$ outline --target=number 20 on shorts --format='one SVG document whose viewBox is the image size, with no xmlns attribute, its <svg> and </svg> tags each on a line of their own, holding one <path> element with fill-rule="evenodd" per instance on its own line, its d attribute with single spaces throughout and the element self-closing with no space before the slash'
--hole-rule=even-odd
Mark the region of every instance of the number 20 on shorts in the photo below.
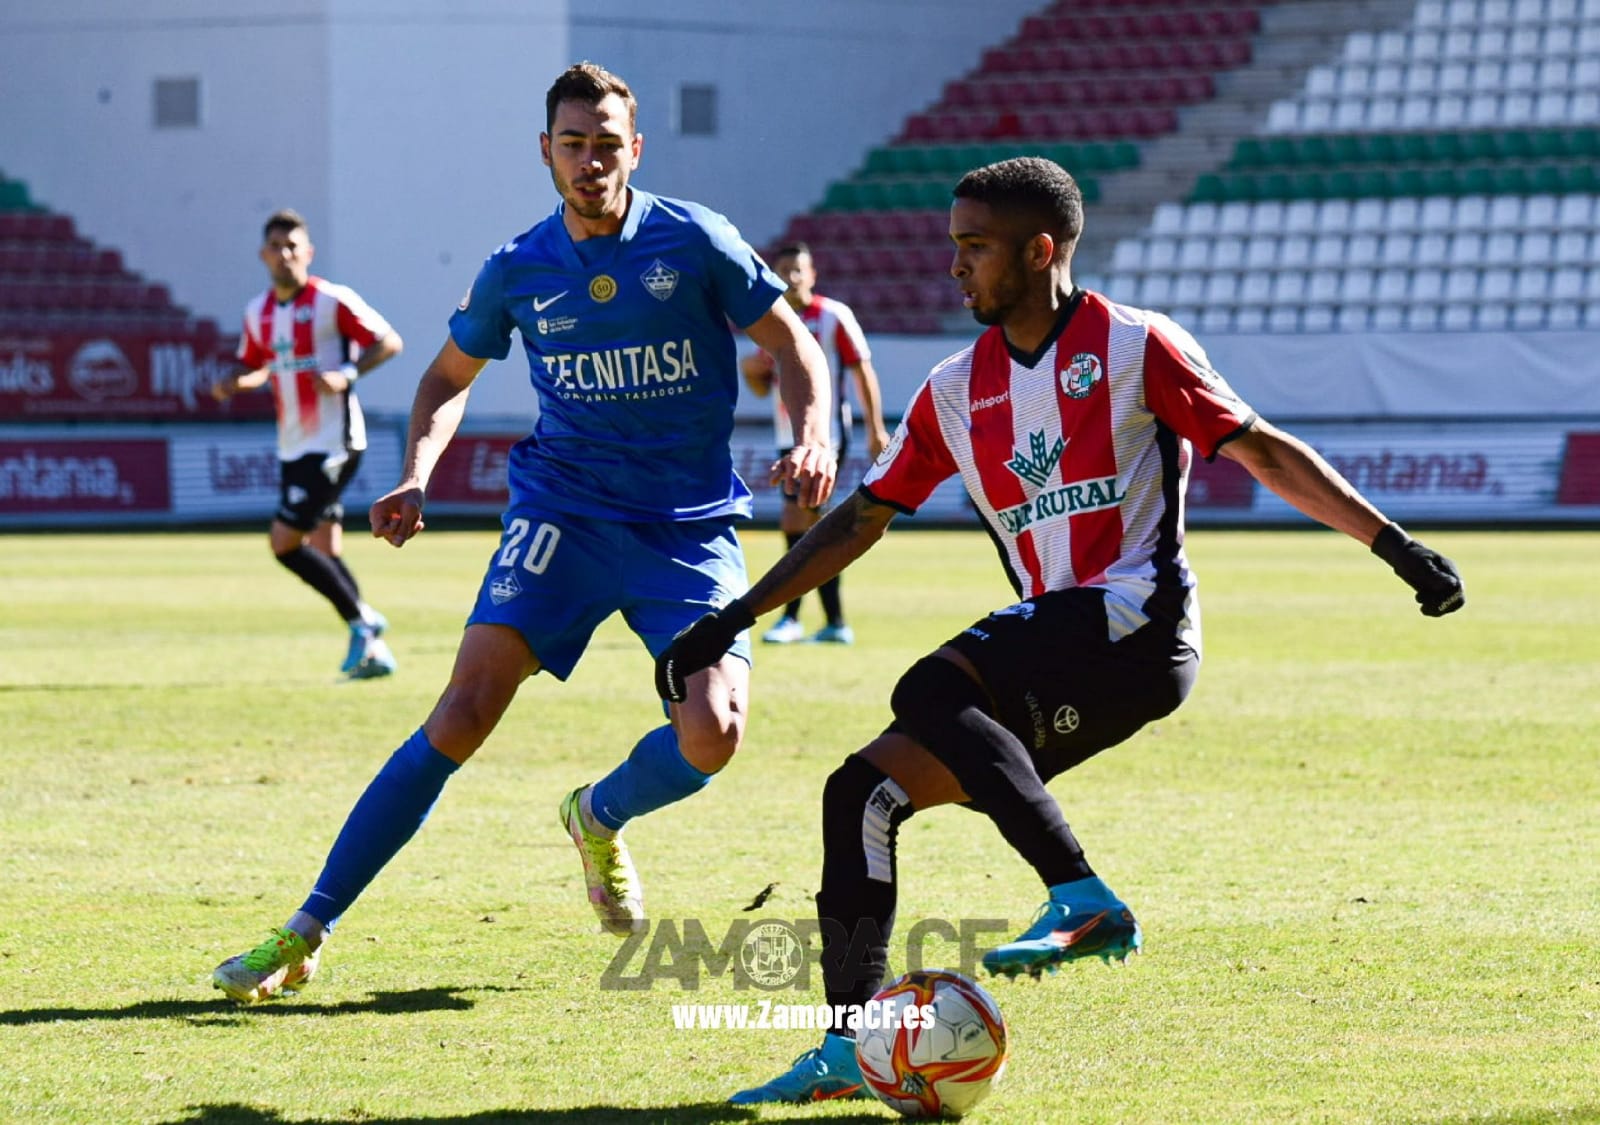
<svg viewBox="0 0 1600 1125">
<path fill-rule="evenodd" d="M 509 568 L 516 566 L 520 555 L 522 568 L 531 574 L 540 575 L 545 571 L 559 542 L 560 529 L 547 523 L 541 523 L 534 529 L 527 519 L 513 518 L 507 527 L 502 547 L 496 561 L 497 566 Z M 532 535 L 523 553 L 524 540 L 528 539 L 531 529 Z"/>
</svg>

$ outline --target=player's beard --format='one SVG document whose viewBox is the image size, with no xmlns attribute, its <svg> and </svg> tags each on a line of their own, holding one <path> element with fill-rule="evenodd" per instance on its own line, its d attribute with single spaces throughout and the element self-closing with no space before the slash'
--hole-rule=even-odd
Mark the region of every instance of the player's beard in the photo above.
<svg viewBox="0 0 1600 1125">
<path fill-rule="evenodd" d="M 608 190 L 606 194 L 597 200 L 588 200 L 576 193 L 574 183 L 566 179 L 552 167 L 552 174 L 559 193 L 569 208 L 583 219 L 590 220 L 602 219 L 614 213 L 613 209 L 618 192 L 625 190 L 625 182 L 618 187 L 617 191 Z M 597 181 L 585 181 L 589 183 Z"/>
<path fill-rule="evenodd" d="M 980 325 L 989 326 L 1001 324 L 1022 301 L 1026 295 L 1024 254 L 1019 250 L 1010 269 L 996 282 L 991 291 L 991 301 L 986 308 L 975 304 L 971 311 L 974 318 Z"/>
</svg>

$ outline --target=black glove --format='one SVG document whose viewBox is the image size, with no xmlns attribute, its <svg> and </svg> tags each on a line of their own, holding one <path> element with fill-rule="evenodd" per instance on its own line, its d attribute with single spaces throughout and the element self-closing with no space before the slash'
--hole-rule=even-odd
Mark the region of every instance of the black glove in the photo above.
<svg viewBox="0 0 1600 1125">
<path fill-rule="evenodd" d="M 686 697 L 686 682 L 689 676 L 718 662 L 733 644 L 739 633 L 755 624 L 755 618 L 743 601 L 736 599 L 720 610 L 709 612 L 677 634 L 665 650 L 655 660 L 655 686 L 660 698 L 674 702 L 683 702 Z"/>
<path fill-rule="evenodd" d="M 1416 600 L 1425 616 L 1439 617 L 1460 609 L 1465 603 L 1463 581 L 1453 562 L 1413 539 L 1392 521 L 1378 533 L 1371 546 L 1372 552 L 1389 564 L 1398 576 L 1416 591 Z"/>
</svg>

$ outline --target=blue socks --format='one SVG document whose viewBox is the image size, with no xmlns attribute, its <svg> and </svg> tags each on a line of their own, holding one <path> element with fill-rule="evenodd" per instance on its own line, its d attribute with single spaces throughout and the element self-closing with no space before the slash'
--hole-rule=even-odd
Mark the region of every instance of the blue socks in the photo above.
<svg viewBox="0 0 1600 1125">
<path fill-rule="evenodd" d="M 691 765 L 682 755 L 675 732 L 669 724 L 654 729 L 641 738 L 628 757 L 609 774 L 594 784 L 590 796 L 591 810 L 595 820 L 613 832 L 620 830 L 628 820 L 688 797 L 704 787 L 712 776 Z"/>
<path fill-rule="evenodd" d="M 351 811 L 330 852 L 324 868 L 301 910 L 322 922 L 328 931 L 390 860 L 408 842 L 424 822 L 450 776 L 459 765 L 436 750 L 420 728 L 386 762 Z"/>
</svg>

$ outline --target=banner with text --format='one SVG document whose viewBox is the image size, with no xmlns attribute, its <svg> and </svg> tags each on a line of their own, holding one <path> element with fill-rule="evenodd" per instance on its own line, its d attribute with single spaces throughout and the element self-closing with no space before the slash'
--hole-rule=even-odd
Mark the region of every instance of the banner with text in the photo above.
<svg viewBox="0 0 1600 1125">
<path fill-rule="evenodd" d="M 0 418 L 8 421 L 105 420 L 182 420 L 269 419 L 274 416 L 271 394 L 260 392 L 240 395 L 226 403 L 217 403 L 209 394 L 210 385 L 235 367 L 230 347 L 213 335 L 70 335 L 0 332 Z"/>
</svg>

